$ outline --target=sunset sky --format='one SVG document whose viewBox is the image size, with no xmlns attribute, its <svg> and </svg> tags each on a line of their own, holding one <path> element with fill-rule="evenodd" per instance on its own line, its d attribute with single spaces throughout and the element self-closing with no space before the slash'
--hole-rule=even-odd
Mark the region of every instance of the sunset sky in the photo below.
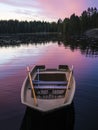
<svg viewBox="0 0 98 130">
<path fill-rule="evenodd" d="M 51 21 L 57 21 L 60 17 L 62 20 L 66 17 L 69 17 L 74 13 L 79 16 L 81 15 L 81 13 L 89 7 L 96 7 L 98 10 L 98 0 L 0 0 L 0 20 L 7 20 L 12 19 L 23 20 L 32 21 L 30 20 Z"/>
</svg>

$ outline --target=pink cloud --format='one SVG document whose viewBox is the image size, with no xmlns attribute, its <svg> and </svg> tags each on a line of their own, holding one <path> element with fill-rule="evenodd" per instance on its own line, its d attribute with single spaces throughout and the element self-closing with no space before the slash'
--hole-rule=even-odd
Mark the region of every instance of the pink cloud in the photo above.
<svg viewBox="0 0 98 130">
<path fill-rule="evenodd" d="M 86 10 L 87 10 L 88 7 L 97 6 L 98 8 L 98 1 L 96 0 L 0 0 L 0 3 L 9 5 L 13 7 L 17 7 L 17 9 L 13 10 L 12 8 L 12 12 L 18 13 L 19 12 L 24 15 L 29 15 L 29 17 L 32 13 L 32 10 L 37 17 L 33 17 L 36 19 L 45 20 L 55 21 L 53 20 L 57 21 L 60 17 L 62 20 L 66 17 L 69 17 L 74 13 L 79 16 L 80 16 L 83 11 Z M 28 11 L 26 14 L 27 9 Z M 5 10 L 6 12 L 6 9 Z"/>
<path fill-rule="evenodd" d="M 41 5 L 40 7 L 41 7 L 44 13 L 42 13 L 46 15 L 47 13 L 47 16 L 53 16 L 51 17 L 55 16 L 53 17 L 57 16 L 55 17 L 60 18 L 70 17 L 71 14 L 76 13 L 76 15 L 80 15 L 82 13 L 83 9 L 84 7 L 85 9 L 86 1 L 84 0 L 38 0 Z"/>
</svg>

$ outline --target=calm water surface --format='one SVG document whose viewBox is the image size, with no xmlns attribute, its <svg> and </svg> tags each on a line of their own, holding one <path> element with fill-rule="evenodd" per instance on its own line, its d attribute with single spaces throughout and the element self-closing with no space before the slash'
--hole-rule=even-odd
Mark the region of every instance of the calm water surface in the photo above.
<svg viewBox="0 0 98 130">
<path fill-rule="evenodd" d="M 79 48 L 75 49 L 70 48 L 70 46 L 67 46 L 62 43 L 58 44 L 58 42 L 51 42 L 47 41 L 49 42 L 38 44 L 32 44 L 16 46 L 12 47 L 13 46 L 5 47 L 0 47 L 0 130 L 26 130 L 37 129 L 37 130 L 42 128 L 46 130 L 55 128 L 53 129 L 66 130 L 98 130 L 98 56 L 94 53 L 87 54 L 87 53 Z M 27 74 L 26 70 L 26 66 L 30 66 L 30 69 L 33 65 L 37 65 L 35 64 L 44 64 L 48 67 L 56 67 L 60 64 L 67 64 L 71 67 L 73 64 L 74 68 L 74 73 L 76 81 L 76 90 L 74 100 L 71 106 L 59 112 L 52 115 L 42 115 L 35 112 L 28 108 L 22 104 L 21 103 L 20 97 L 21 87 L 24 79 Z M 46 128 L 44 124 L 48 124 Z M 37 122 L 37 125 L 34 124 Z"/>
</svg>

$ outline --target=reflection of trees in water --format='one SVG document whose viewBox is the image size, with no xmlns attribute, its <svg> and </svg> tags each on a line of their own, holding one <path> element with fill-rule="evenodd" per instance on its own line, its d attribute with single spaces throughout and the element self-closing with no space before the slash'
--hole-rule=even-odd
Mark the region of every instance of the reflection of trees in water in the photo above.
<svg viewBox="0 0 98 130">
<path fill-rule="evenodd" d="M 32 44 L 36 44 L 34 45 L 39 44 L 46 44 L 51 41 L 54 42 L 58 41 L 59 37 L 58 34 L 43 34 L 45 35 L 41 34 L 16 34 L 18 35 L 14 35 L 4 36 L 6 35 L 0 36 L 0 46 L 2 47 L 3 46 L 7 47 L 8 46 L 20 46 L 22 44 L 30 44 L 28 43 Z"/>
<path fill-rule="evenodd" d="M 88 38 L 84 36 L 79 37 L 77 36 L 78 37 L 73 37 L 64 39 L 63 42 L 66 48 L 66 46 L 69 46 L 72 51 L 74 51 L 76 49 L 80 49 L 81 53 L 86 56 L 89 57 L 98 57 L 98 39 Z"/>
<path fill-rule="evenodd" d="M 81 53 L 86 56 L 89 57 L 98 57 L 98 38 L 97 40 L 95 39 L 88 38 L 84 36 L 76 36 L 66 37 L 66 38 L 58 34 L 44 34 L 44 35 L 42 34 L 38 35 L 40 34 L 33 35 L 35 34 L 27 34 L 29 35 L 25 34 L 16 34 L 18 35 L 14 35 L 4 36 L 6 35 L 0 36 L 0 44 L 1 48 L 3 46 L 7 47 L 10 46 L 20 46 L 22 44 L 27 44 L 28 46 L 29 42 L 31 44 L 36 44 L 34 45 L 41 44 L 48 44 L 50 42 L 57 42 L 58 40 L 58 45 L 64 44 L 65 47 L 70 47 L 70 48 L 73 52 L 76 49 L 80 49 Z"/>
<path fill-rule="evenodd" d="M 82 54 L 84 54 L 88 57 L 98 57 L 98 46 L 88 46 L 85 50 L 81 50 Z"/>
<path fill-rule="evenodd" d="M 61 130 L 65 129 L 66 130 L 74 130 L 74 122 L 75 124 L 74 120 L 75 122 L 74 116 L 75 112 L 74 114 L 74 104 L 72 103 L 71 105 L 65 108 L 63 108 L 59 110 L 55 111 L 51 113 L 46 113 L 48 114 L 41 113 L 34 110 L 31 110 L 33 109 L 27 107 L 26 112 L 25 110 L 25 114 L 22 121 L 20 128 L 20 130 L 34 130 L 32 129 L 37 130 L 41 129 L 44 130 L 49 130 L 47 129 L 51 130 L 52 129 Z"/>
</svg>

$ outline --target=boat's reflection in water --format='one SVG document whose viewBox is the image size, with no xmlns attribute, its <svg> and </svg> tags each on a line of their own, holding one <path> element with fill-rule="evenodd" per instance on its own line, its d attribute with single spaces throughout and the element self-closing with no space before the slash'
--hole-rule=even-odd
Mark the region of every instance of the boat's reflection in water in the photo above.
<svg viewBox="0 0 98 130">
<path fill-rule="evenodd" d="M 45 114 L 37 112 L 28 107 L 26 109 L 25 114 L 23 118 L 22 124 L 21 125 L 20 130 L 38 130 L 40 129 L 45 130 L 49 129 L 49 130 L 53 129 L 60 130 L 73 130 L 74 128 L 74 104 L 72 103 L 71 105 L 67 107 L 54 112 Z"/>
</svg>

